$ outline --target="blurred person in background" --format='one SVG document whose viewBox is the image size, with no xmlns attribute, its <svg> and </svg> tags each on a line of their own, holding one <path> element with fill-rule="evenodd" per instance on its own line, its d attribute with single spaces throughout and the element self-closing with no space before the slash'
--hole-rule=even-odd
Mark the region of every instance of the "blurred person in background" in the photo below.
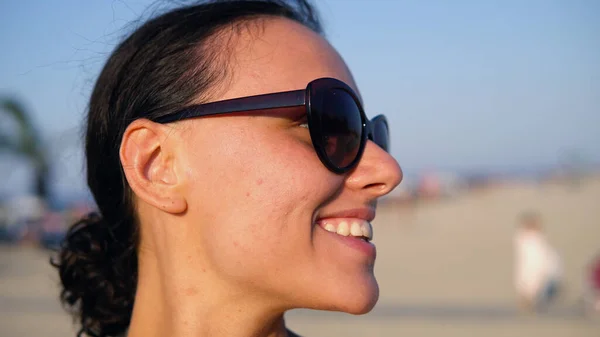
<svg viewBox="0 0 600 337">
<path fill-rule="evenodd" d="M 62 283 L 62 301 L 80 321 L 82 334 L 97 336 L 296 336 L 286 328 L 283 314 L 294 307 L 362 314 L 371 311 L 380 293 L 373 271 L 376 252 L 371 240 L 376 201 L 399 184 L 403 175 L 398 164 L 388 153 L 388 129 L 384 116 L 367 120 L 355 81 L 342 58 L 324 37 L 315 10 L 305 1 L 207 1 L 175 9 L 148 20 L 115 48 L 100 74 L 91 96 L 86 126 L 87 181 L 99 209 L 72 225 L 55 261 Z"/>
<path fill-rule="evenodd" d="M 519 224 L 514 238 L 515 258 L 515 286 L 521 308 L 529 313 L 545 309 L 555 298 L 559 291 L 562 271 L 560 259 L 558 254 L 548 241 L 542 227 L 542 218 L 537 212 L 529 211 L 520 215 Z"/>
</svg>

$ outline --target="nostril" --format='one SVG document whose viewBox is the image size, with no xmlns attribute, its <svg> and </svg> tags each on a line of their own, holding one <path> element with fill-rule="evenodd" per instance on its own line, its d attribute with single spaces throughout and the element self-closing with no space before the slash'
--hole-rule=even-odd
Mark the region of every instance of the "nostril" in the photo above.
<svg viewBox="0 0 600 337">
<path fill-rule="evenodd" d="M 371 183 L 373 184 L 369 184 L 365 186 L 364 187 L 364 188 L 369 189 L 383 190 L 385 189 L 387 185 L 383 183 Z"/>
</svg>

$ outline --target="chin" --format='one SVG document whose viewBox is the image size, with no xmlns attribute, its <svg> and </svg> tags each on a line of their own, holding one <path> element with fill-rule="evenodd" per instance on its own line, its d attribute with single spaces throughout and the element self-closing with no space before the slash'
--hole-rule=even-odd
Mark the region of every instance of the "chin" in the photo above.
<svg viewBox="0 0 600 337">
<path fill-rule="evenodd" d="M 368 313 L 373 309 L 377 302 L 379 297 L 379 288 L 376 281 L 374 281 L 373 289 L 370 289 L 361 294 L 353 294 L 353 296 L 348 296 L 345 302 L 345 306 L 340 311 L 355 315 L 362 315 Z"/>
<path fill-rule="evenodd" d="M 368 279 L 361 282 L 352 282 L 352 284 L 348 284 L 344 287 L 336 287 L 334 291 L 328 292 L 329 296 L 325 297 L 328 299 L 327 304 L 314 309 L 333 311 L 337 311 L 355 315 L 360 315 L 365 314 L 371 311 L 377 303 L 379 296 L 379 288 L 377 282 L 373 276 Z"/>
</svg>

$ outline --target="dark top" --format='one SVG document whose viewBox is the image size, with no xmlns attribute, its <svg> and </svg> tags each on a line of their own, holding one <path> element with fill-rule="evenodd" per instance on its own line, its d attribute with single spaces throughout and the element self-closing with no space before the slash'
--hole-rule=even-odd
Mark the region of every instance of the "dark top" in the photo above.
<svg viewBox="0 0 600 337">
<path fill-rule="evenodd" d="M 288 336 L 291 337 L 303 337 L 299 335 L 298 335 L 292 331 L 288 329 L 287 330 Z"/>
</svg>

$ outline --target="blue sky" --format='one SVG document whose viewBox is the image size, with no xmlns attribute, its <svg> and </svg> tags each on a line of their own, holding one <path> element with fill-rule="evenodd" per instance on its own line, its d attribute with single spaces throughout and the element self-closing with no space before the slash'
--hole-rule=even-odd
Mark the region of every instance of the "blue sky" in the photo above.
<svg viewBox="0 0 600 337">
<path fill-rule="evenodd" d="M 321 13 L 329 39 L 347 61 L 358 83 L 369 115 L 385 113 L 392 123 L 392 153 L 409 173 L 421 169 L 450 168 L 462 169 L 477 168 L 513 169 L 553 164 L 565 153 L 576 151 L 589 160 L 600 162 L 600 1 L 514 0 L 495 1 L 391 0 L 323 0 L 315 2 Z M 30 109 L 42 134 L 54 148 L 58 185 L 67 188 L 81 183 L 82 162 L 75 141 L 94 80 L 109 52 L 130 29 L 132 20 L 150 13 L 146 8 L 156 1 L 62 0 L 13 0 L 0 3 L 0 94 L 13 94 L 22 99 Z M 13 188 L 19 190 L 28 175 L 24 164 L 4 156 L 0 165 L 0 173 L 8 173 Z"/>
</svg>

